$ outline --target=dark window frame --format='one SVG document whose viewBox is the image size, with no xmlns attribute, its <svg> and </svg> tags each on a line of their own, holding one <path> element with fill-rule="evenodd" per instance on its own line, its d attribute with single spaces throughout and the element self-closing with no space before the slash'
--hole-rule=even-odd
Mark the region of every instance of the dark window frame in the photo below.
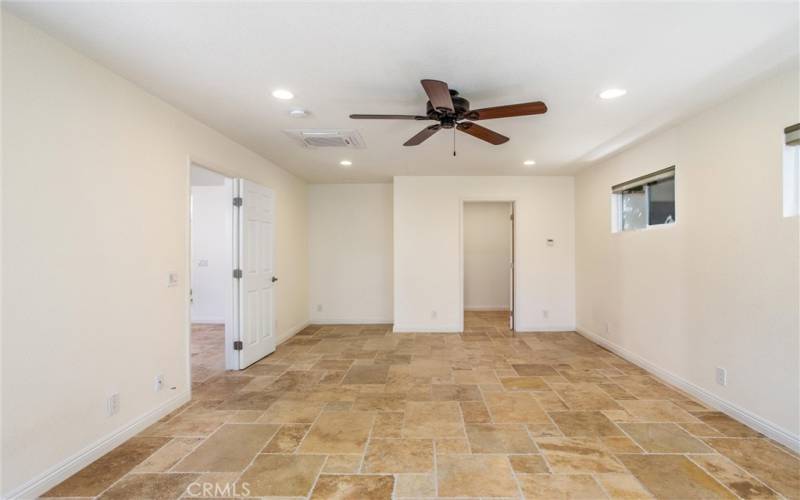
<svg viewBox="0 0 800 500">
<path fill-rule="evenodd" d="M 614 196 L 612 233 L 636 231 L 665 225 L 669 226 L 677 223 L 676 182 L 676 169 L 674 165 L 667 168 L 612 186 L 612 198 Z M 625 205 L 625 195 L 644 194 L 644 225 L 632 227 L 626 225 L 624 203 Z M 652 187 L 672 183 L 672 203 L 671 210 L 654 210 L 654 204 L 659 202 L 654 202 L 651 197 Z M 663 215 L 663 222 L 654 221 L 654 217 L 657 212 L 659 215 L 657 220 L 661 220 Z"/>
</svg>

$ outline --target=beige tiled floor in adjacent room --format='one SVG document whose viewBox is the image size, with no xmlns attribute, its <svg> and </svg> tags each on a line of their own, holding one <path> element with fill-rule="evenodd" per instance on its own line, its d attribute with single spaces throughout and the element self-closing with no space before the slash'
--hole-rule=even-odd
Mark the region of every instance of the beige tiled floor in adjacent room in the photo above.
<svg viewBox="0 0 800 500">
<path fill-rule="evenodd" d="M 193 324 L 192 328 L 191 351 L 192 376 L 193 382 L 204 382 L 212 377 L 225 371 L 224 346 L 224 325 L 218 324 Z"/>
<path fill-rule="evenodd" d="M 472 497 L 585 498 L 800 498 L 800 461 L 797 456 L 743 425 L 703 405 L 573 332 L 514 335 L 507 330 L 505 313 L 468 313 L 464 334 L 393 334 L 389 325 L 316 326 L 308 328 L 278 348 L 277 352 L 242 372 L 218 372 L 208 363 L 197 369 L 192 401 L 50 491 L 47 495 L 116 498 L 187 498 L 217 489 L 217 495 L 371 499 L 376 498 Z M 193 360 L 210 359 L 198 351 Z"/>
</svg>

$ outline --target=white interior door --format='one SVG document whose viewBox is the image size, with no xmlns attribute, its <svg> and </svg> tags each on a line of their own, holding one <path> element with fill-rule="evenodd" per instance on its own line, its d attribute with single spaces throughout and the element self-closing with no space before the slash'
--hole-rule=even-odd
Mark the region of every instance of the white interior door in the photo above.
<svg viewBox="0 0 800 500">
<path fill-rule="evenodd" d="M 274 311 L 274 284 L 277 280 L 274 276 L 274 231 L 275 211 L 274 192 L 270 189 L 244 179 L 237 179 L 237 196 L 242 199 L 238 211 L 238 232 L 236 239 L 238 246 L 238 258 L 237 269 L 241 270 L 238 289 L 237 321 L 240 344 L 237 345 L 239 354 L 239 368 L 243 369 L 274 351 L 276 347 Z"/>
</svg>

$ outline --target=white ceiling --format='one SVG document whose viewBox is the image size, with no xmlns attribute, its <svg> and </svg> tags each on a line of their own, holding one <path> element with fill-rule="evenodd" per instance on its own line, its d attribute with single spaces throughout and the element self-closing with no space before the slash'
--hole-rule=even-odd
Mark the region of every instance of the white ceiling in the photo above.
<svg viewBox="0 0 800 500">
<path fill-rule="evenodd" d="M 313 182 L 385 181 L 394 175 L 521 175 L 568 174 L 718 100 L 774 68 L 794 63 L 798 56 L 798 3 L 577 3 L 382 3 L 102 3 L 3 3 L 6 7 L 181 109 L 291 171 Z M 423 114 L 426 97 L 418 81 L 422 78 L 443 79 L 469 99 L 475 108 L 537 100 L 546 101 L 550 112 L 542 115 L 480 122 L 512 139 L 498 147 L 458 133 L 458 157 L 452 157 L 452 132 L 440 132 L 419 147 L 402 147 L 402 143 L 431 122 L 349 120 L 349 113 Z M 356 128 L 366 141 L 367 149 L 303 149 L 281 131 L 290 128 Z M 597 99 L 598 92 L 609 87 L 626 87 L 629 95 L 611 102 Z M 279 87 L 290 89 L 296 96 L 293 101 L 277 101 L 269 93 Z M 310 110 L 311 116 L 300 120 L 287 116 L 293 106 Z M 348 170 L 337 165 L 343 157 L 354 161 Z M 535 167 L 521 166 L 524 159 L 536 159 Z"/>
</svg>

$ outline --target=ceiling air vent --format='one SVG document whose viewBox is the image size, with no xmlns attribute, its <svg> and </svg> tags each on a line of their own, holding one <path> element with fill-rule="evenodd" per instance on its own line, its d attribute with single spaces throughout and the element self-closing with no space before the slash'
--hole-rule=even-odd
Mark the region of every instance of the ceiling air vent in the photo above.
<svg viewBox="0 0 800 500">
<path fill-rule="evenodd" d="M 285 133 L 296 140 L 298 140 L 303 147 L 312 148 L 356 148 L 360 149 L 365 147 L 363 139 L 356 130 L 316 129 L 299 129 L 297 130 L 284 130 Z"/>
</svg>

